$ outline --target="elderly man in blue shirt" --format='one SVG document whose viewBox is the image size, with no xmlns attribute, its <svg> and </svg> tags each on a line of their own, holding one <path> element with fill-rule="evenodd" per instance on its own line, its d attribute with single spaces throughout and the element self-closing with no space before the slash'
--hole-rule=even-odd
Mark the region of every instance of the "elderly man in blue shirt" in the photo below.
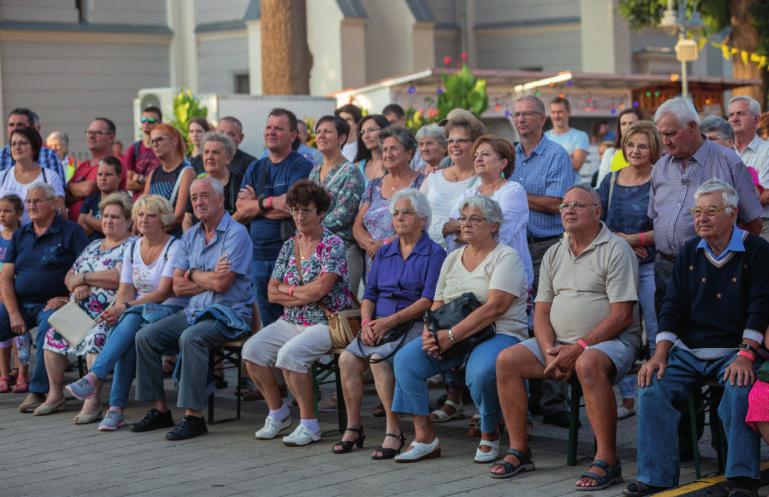
<svg viewBox="0 0 769 497">
<path fill-rule="evenodd" d="M 545 252 L 560 239 L 564 231 L 560 216 L 559 207 L 565 193 L 578 179 L 568 153 L 562 146 L 547 138 L 543 132 L 546 120 L 545 105 L 539 98 L 527 94 L 515 101 L 512 119 L 520 140 L 516 147 L 515 166 L 511 179 L 522 185 L 527 194 L 529 206 L 529 220 L 527 230 L 528 241 L 534 274 L 534 290 L 538 285 L 540 266 Z M 531 404 L 533 410 L 541 409 L 545 416 L 545 422 L 568 428 L 567 404 L 560 384 L 545 379 L 542 386 L 542 392 L 540 397 L 538 384 L 533 385 Z"/>
<path fill-rule="evenodd" d="M 18 409 L 23 413 L 33 412 L 45 399 L 49 386 L 43 352 L 44 337 L 49 327 L 47 321 L 56 309 L 67 303 L 69 291 L 64 283 L 65 276 L 80 253 L 90 241 L 81 227 L 56 213 L 58 195 L 50 184 L 36 184 L 29 188 L 25 201 L 31 221 L 15 232 L 5 258 L 0 277 L 0 296 L 2 300 L 0 307 L 0 341 L 8 340 L 14 334 L 19 335 L 37 326 L 35 368 L 29 384 L 29 393 Z"/>
<path fill-rule="evenodd" d="M 139 432 L 175 426 L 165 398 L 163 384 L 162 356 L 166 351 L 180 350 L 178 406 L 186 409 L 185 416 L 177 426 L 166 434 L 167 440 L 183 440 L 205 434 L 207 429 L 202 413 L 207 397 L 209 351 L 247 332 L 252 319 L 253 292 L 250 279 L 252 244 L 246 228 L 232 219 L 224 208 L 224 197 L 222 184 L 209 176 L 192 182 L 190 196 L 195 216 L 201 221 L 184 234 L 174 261 L 173 288 L 178 296 L 191 297 L 187 309 L 144 327 L 136 336 L 137 362 L 137 400 L 151 401 L 154 405 L 141 421 L 132 426 L 132 431 Z"/>
</svg>

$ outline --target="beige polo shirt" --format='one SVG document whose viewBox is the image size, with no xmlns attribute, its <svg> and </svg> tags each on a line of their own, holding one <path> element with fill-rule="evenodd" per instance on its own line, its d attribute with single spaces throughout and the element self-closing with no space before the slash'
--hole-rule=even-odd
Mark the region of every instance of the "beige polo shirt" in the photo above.
<svg viewBox="0 0 769 497">
<path fill-rule="evenodd" d="M 626 241 L 613 233 L 602 223 L 602 228 L 598 235 L 588 247 L 576 258 L 571 251 L 567 237 L 548 249 L 542 260 L 539 284 L 536 302 L 552 302 L 550 318 L 557 340 L 566 343 L 573 343 L 589 332 L 610 313 L 610 303 L 638 301 L 638 265 L 635 253 Z M 636 306 L 633 324 L 617 338 L 636 348 L 640 348 L 641 330 Z"/>
</svg>

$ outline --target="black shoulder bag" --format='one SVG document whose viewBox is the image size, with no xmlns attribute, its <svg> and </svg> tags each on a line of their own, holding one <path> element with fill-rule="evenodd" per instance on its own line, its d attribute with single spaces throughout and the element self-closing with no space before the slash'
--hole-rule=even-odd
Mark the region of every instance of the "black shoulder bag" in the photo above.
<svg viewBox="0 0 769 497">
<path fill-rule="evenodd" d="M 437 340 L 437 334 L 438 330 L 450 329 L 459 323 L 482 305 L 472 292 L 466 292 L 438 309 L 425 311 L 424 324 Z M 440 351 L 442 360 L 448 360 L 468 355 L 477 345 L 495 336 L 495 326 L 492 324 L 455 344 L 446 351 Z"/>
</svg>

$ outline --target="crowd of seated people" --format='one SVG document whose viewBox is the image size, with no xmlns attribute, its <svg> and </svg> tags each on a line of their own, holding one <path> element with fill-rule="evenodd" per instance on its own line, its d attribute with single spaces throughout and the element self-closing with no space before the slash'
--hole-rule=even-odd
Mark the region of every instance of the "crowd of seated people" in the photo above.
<svg viewBox="0 0 769 497">
<path fill-rule="evenodd" d="M 209 431 L 203 416 L 211 384 L 210 355 L 229 340 L 242 339 L 244 369 L 264 403 L 264 425 L 253 434 L 258 441 L 281 437 L 285 446 L 305 446 L 322 440 L 311 367 L 335 350 L 329 327 L 338 312 L 359 307 L 359 333 L 339 352 L 338 367 L 348 426 L 330 450 L 341 455 L 363 447 L 366 436 L 361 411 L 366 371 L 370 369 L 384 418 L 385 436 L 369 456 L 407 464 L 442 456 L 437 423 L 461 415 L 464 389 L 477 410 L 479 438 L 472 460 L 490 464 L 489 477 L 503 480 L 536 469 L 527 431 L 531 418 L 529 381 L 580 382 L 596 444 L 595 457 L 575 484 L 577 490 L 600 490 L 624 481 L 616 444 L 618 419 L 638 414 L 638 473 L 624 494 L 638 497 L 678 486 L 681 407 L 691 389 L 716 380 L 725 388 L 718 412 L 728 444 L 725 472 L 733 497 L 754 496 L 759 479 L 761 438 L 769 442 L 769 386 L 756 376 L 769 346 L 769 245 L 761 236 L 759 191 L 736 152 L 701 137 L 697 112 L 686 99 L 670 99 L 649 122 L 635 112 L 616 143 L 622 159 L 602 180 L 598 191 L 567 181 L 573 170 L 552 178 L 549 160 L 562 162 L 562 150 L 541 133 L 545 104 L 530 95 L 516 101 L 512 120 L 523 139 L 520 145 L 487 133 L 478 118 L 460 108 L 416 133 L 377 114 L 366 115 L 349 105 L 315 121 L 315 151 L 298 138 L 299 120 L 289 109 L 273 109 L 267 117 L 265 155 L 258 160 L 237 149 L 244 132 L 236 117 L 237 133 L 218 130 L 202 119 L 189 124 L 190 143 L 152 107 L 142 113 L 143 140 L 129 146 L 123 159 L 109 155 L 117 133 L 111 120 L 96 117 L 86 133 L 94 160 L 79 163 L 66 155 L 67 135 L 49 136 L 67 162 L 67 174 L 58 155 L 43 145 L 36 113 L 15 108 L 8 117 L 9 148 L 0 164 L 0 393 L 26 393 L 18 411 L 44 417 L 66 410 L 69 396 L 83 401 L 74 424 L 97 423 L 98 431 L 115 431 L 126 425 L 131 388 L 149 411 L 129 426 L 135 433 L 167 428 L 167 440 L 191 439 Z M 79 308 L 96 324 L 73 344 L 48 321 L 64 306 Z M 175 423 L 164 389 L 165 359 L 176 355 L 177 404 L 184 416 Z M 448 393 L 443 407 L 431 413 L 428 380 L 444 377 Z M 67 366 L 80 358 L 88 373 L 65 386 Z M 294 419 L 282 382 L 298 405 L 298 424 Z M 102 407 L 102 388 L 112 377 L 107 410 Z M 541 236 L 544 224 L 563 235 Z M 438 315 L 449 315 L 452 322 L 435 325 Z M 400 423 L 401 415 L 410 415 L 412 430 Z"/>
</svg>

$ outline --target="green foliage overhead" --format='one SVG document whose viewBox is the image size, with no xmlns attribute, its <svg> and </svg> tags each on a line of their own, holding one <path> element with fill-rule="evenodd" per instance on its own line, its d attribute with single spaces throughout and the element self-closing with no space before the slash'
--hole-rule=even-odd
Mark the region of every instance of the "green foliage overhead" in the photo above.
<svg viewBox="0 0 769 497">
<path fill-rule="evenodd" d="M 453 108 L 462 108 L 470 111 L 477 116 L 481 116 L 484 111 L 488 108 L 488 102 L 486 85 L 486 81 L 475 77 L 467 64 L 463 64 L 461 69 L 456 73 L 448 75 L 442 75 L 441 78 L 443 85 L 442 92 L 438 94 L 437 106 L 438 110 L 438 114 L 435 120 L 442 120 Z"/>
<path fill-rule="evenodd" d="M 667 6 L 667 0 L 619 0 L 619 12 L 629 23 L 632 29 L 637 30 L 658 25 Z M 725 0 L 700 0 L 695 4 L 705 24 L 705 34 L 712 34 L 730 26 L 730 15 L 729 2 Z M 687 13 L 691 14 L 693 7 L 693 1 L 687 0 Z"/>
<path fill-rule="evenodd" d="M 190 89 L 182 89 L 179 94 L 173 100 L 174 118 L 172 125 L 178 129 L 184 138 L 188 148 L 188 154 L 192 149 L 192 145 L 189 141 L 188 136 L 188 130 L 189 122 L 194 118 L 200 118 L 207 119 L 208 111 L 207 107 L 200 105 L 200 100 L 191 93 Z"/>
</svg>

